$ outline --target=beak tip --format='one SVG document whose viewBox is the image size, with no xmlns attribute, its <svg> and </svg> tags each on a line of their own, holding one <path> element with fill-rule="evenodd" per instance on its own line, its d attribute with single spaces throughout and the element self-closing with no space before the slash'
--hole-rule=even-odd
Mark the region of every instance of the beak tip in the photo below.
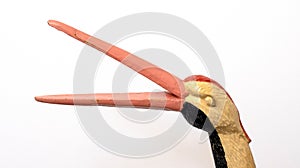
<svg viewBox="0 0 300 168">
<path fill-rule="evenodd" d="M 49 26 L 51 26 L 56 22 L 53 20 L 48 20 L 47 22 Z"/>
<path fill-rule="evenodd" d="M 47 22 L 49 26 L 50 26 L 54 28 L 59 29 L 61 27 L 62 23 L 55 20 L 48 20 L 48 22 Z"/>
<path fill-rule="evenodd" d="M 42 96 L 35 96 L 34 98 L 36 101 L 41 102 L 43 100 Z"/>
</svg>

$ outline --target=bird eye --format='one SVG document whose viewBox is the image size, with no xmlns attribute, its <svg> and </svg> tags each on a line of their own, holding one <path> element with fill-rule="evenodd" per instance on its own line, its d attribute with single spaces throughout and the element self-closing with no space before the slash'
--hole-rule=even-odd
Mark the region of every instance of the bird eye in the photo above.
<svg viewBox="0 0 300 168">
<path fill-rule="evenodd" d="M 208 106 L 215 107 L 216 105 L 216 103 L 213 97 L 209 96 L 206 96 L 204 99 Z"/>
</svg>

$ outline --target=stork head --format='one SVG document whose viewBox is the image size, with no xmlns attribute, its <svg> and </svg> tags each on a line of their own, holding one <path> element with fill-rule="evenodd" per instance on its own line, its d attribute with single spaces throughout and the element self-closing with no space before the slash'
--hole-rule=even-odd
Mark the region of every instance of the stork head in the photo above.
<svg viewBox="0 0 300 168">
<path fill-rule="evenodd" d="M 199 75 L 195 76 L 191 76 L 183 80 L 148 62 L 124 50 L 106 42 L 89 35 L 63 23 L 49 19 L 48 24 L 53 27 L 86 44 L 102 52 L 132 69 L 156 83 L 169 92 L 156 92 L 152 93 L 148 92 L 138 93 L 112 93 L 81 94 L 73 95 L 75 94 L 52 95 L 34 97 L 37 101 L 56 104 L 83 105 L 121 106 L 125 106 L 145 108 L 152 107 L 162 108 L 167 110 L 180 111 L 184 109 L 185 104 L 189 104 L 201 111 L 209 120 L 218 133 L 237 133 L 244 137 L 249 142 L 250 140 L 243 128 L 240 122 L 238 111 L 232 100 L 223 87 L 216 82 L 206 77 Z"/>
<path fill-rule="evenodd" d="M 199 109 L 200 112 L 204 113 L 204 114 L 213 126 L 216 131 L 220 134 L 236 133 L 242 136 L 249 142 L 251 141 L 249 137 L 245 131 L 240 121 L 240 118 L 238 110 L 229 94 L 225 90 L 220 84 L 213 80 L 207 77 L 200 75 L 194 75 L 189 77 L 184 80 L 184 84 L 187 94 L 184 100 L 185 103 L 189 103 Z M 202 125 L 205 123 L 199 123 Z"/>
</svg>

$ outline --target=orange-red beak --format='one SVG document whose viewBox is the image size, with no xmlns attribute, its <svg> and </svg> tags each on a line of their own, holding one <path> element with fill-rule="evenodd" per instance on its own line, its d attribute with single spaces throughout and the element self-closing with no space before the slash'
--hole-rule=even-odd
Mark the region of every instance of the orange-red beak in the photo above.
<svg viewBox="0 0 300 168">
<path fill-rule="evenodd" d="M 93 105 L 108 106 L 129 107 L 152 108 L 180 111 L 182 107 L 186 93 L 183 81 L 174 75 L 132 54 L 124 50 L 106 42 L 89 35 L 63 23 L 49 19 L 48 24 L 53 27 L 86 44 L 102 52 L 118 61 L 144 76 L 156 83 L 168 91 L 169 92 L 157 92 L 149 93 L 151 92 L 135 93 L 113 93 L 109 94 L 105 93 L 89 94 L 71 94 L 55 95 L 39 96 L 35 97 L 36 100 L 41 102 L 57 104 L 76 105 Z"/>
</svg>

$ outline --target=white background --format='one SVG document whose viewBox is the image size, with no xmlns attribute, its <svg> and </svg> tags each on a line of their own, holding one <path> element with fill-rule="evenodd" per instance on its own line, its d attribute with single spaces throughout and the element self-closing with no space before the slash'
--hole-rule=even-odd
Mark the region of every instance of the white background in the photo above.
<svg viewBox="0 0 300 168">
<path fill-rule="evenodd" d="M 238 0 L 222 1 L 182 1 L 178 2 L 172 1 L 85 1 L 17 1 L 0 2 L 0 41 L 1 45 L 0 56 L 0 75 L 1 79 L 0 92 L 1 111 L 0 116 L 0 166 L 9 168 L 16 167 L 83 167 L 126 167 L 130 168 L 147 167 L 213 167 L 209 144 L 199 142 L 199 130 L 192 130 L 186 138 L 173 149 L 161 155 L 152 158 L 138 159 L 123 158 L 112 154 L 100 148 L 89 139 L 82 129 L 72 106 L 49 105 L 35 102 L 33 97 L 37 95 L 63 93 L 72 93 L 73 79 L 73 74 L 77 59 L 81 50 L 84 45 L 49 27 L 46 22 L 49 18 L 59 20 L 92 34 L 106 24 L 120 17 L 140 12 L 163 12 L 178 16 L 194 24 L 204 33 L 215 47 L 223 65 L 226 81 L 226 88 L 235 101 L 240 111 L 243 124 L 253 141 L 250 145 L 253 152 L 257 167 L 300 167 L 299 157 L 300 153 L 299 140 L 300 124 L 299 119 L 300 107 L 299 98 L 300 70 L 298 65 L 300 52 L 300 21 L 299 2 L 290 0 L 282 1 L 242 1 Z M 110 83 L 104 83 L 103 87 L 98 85 L 97 91 L 105 91 Z M 113 69 L 103 68 L 108 76 L 113 75 Z M 168 126 L 160 123 L 163 129 Z M 131 50 L 135 47 L 129 47 L 125 49 Z M 199 74 L 206 73 L 199 70 Z M 166 116 L 173 115 L 169 112 Z M 195 64 L 192 60 L 189 64 Z"/>
</svg>

